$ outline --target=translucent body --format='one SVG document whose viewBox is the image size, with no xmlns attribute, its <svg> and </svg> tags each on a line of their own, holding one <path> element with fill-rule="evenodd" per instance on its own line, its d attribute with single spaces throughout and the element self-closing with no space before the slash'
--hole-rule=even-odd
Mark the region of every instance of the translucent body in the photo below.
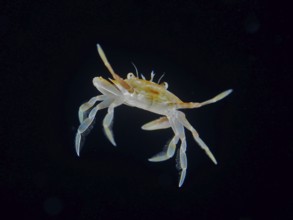
<svg viewBox="0 0 293 220">
<path fill-rule="evenodd" d="M 146 80 L 142 75 L 142 79 L 131 73 L 128 74 L 127 79 L 122 79 L 119 75 L 114 72 L 101 47 L 97 45 L 99 55 L 111 74 L 113 78 L 108 81 L 101 77 L 94 77 L 93 82 L 94 86 L 103 94 L 92 98 L 86 103 L 80 106 L 79 111 L 79 117 L 80 125 L 76 135 L 75 146 L 77 154 L 80 155 L 81 141 L 81 135 L 89 128 L 93 121 L 98 110 L 108 107 L 108 112 L 103 121 L 103 126 L 106 136 L 115 147 L 116 143 L 111 129 L 111 125 L 113 121 L 114 113 L 114 108 L 123 104 L 155 113 L 163 116 L 142 126 L 143 130 L 154 130 L 170 128 L 174 131 L 174 135 L 167 147 L 164 148 L 163 151 L 150 158 L 149 161 L 158 162 L 166 160 L 174 156 L 177 144 L 180 139 L 180 146 L 177 152 L 177 167 L 180 172 L 179 188 L 181 187 L 185 179 L 187 166 L 186 148 L 187 146 L 184 128 L 188 129 L 192 133 L 193 137 L 198 144 L 206 153 L 213 162 L 217 165 L 217 161 L 205 143 L 200 138 L 197 132 L 186 119 L 185 114 L 177 109 L 190 108 L 197 108 L 212 103 L 216 102 L 224 98 L 232 92 L 231 89 L 223 92 L 211 99 L 201 103 L 191 102 L 183 102 L 176 96 L 167 90 L 167 83 L 160 84 L 153 82 L 153 78 L 154 74 L 151 75 L 151 80 Z M 94 107 L 97 101 L 102 101 Z M 84 114 L 91 109 L 88 115 Z"/>
</svg>

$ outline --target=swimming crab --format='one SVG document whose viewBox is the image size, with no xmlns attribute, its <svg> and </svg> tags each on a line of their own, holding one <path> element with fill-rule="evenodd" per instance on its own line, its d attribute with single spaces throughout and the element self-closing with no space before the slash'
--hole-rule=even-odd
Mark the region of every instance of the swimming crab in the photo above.
<svg viewBox="0 0 293 220">
<path fill-rule="evenodd" d="M 115 147 L 116 144 L 111 128 L 113 120 L 115 108 L 123 104 L 133 107 L 135 107 L 161 115 L 161 117 L 142 126 L 143 130 L 154 130 L 170 128 L 174 131 L 174 135 L 163 151 L 150 158 L 149 161 L 154 162 L 164 161 L 174 156 L 177 144 L 180 139 L 180 146 L 177 152 L 176 160 L 179 173 L 179 187 L 181 187 L 186 176 L 187 164 L 186 150 L 187 146 L 184 127 L 192 133 L 194 139 L 197 143 L 205 152 L 215 165 L 217 162 L 212 153 L 196 131 L 186 118 L 184 113 L 178 109 L 187 109 L 198 108 L 218 101 L 229 95 L 232 91 L 232 89 L 227 90 L 219 94 L 213 98 L 203 102 L 183 102 L 176 96 L 167 90 L 169 85 L 165 82 L 161 83 L 157 83 L 153 82 L 154 74 L 152 71 L 150 80 L 146 80 L 142 74 L 140 79 L 135 65 L 136 75 L 129 72 L 126 79 L 121 78 L 113 69 L 100 45 L 97 43 L 97 49 L 100 57 L 113 78 L 108 80 L 101 77 L 94 77 L 93 82 L 94 86 L 103 94 L 94 97 L 80 106 L 78 115 L 80 123 L 75 140 L 75 147 L 77 155 L 80 156 L 81 142 L 81 138 L 83 133 L 88 130 L 93 121 L 98 110 L 108 108 L 108 112 L 103 120 L 103 126 L 106 136 Z M 94 107 L 93 107 L 98 101 L 102 101 Z"/>
</svg>

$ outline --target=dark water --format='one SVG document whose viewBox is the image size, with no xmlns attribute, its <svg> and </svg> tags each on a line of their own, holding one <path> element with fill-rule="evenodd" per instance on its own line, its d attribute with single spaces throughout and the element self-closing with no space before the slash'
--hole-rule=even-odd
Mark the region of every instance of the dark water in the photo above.
<svg viewBox="0 0 293 220">
<path fill-rule="evenodd" d="M 292 172 L 288 163 L 292 158 L 292 144 L 288 140 L 289 125 L 290 79 L 292 68 L 287 51 L 289 42 L 292 38 L 288 13 L 289 9 L 278 4 L 271 5 L 252 0 L 244 1 L 223 0 L 219 1 L 172 1 L 165 4 L 146 2 L 141 4 L 134 1 L 123 1 L 114 4 L 107 1 L 83 2 L 72 1 L 44 2 L 7 1 L 2 9 L 1 28 L 1 89 L 1 136 L 0 185 L 1 219 L 15 219 L 19 216 L 32 219 L 117 219 L 123 217 L 141 219 L 235 219 L 241 220 L 262 219 L 288 219 L 292 211 L 292 192 L 289 178 Z M 169 90 L 185 101 L 204 101 L 229 88 L 233 88 L 234 92 L 222 101 L 199 109 L 184 110 L 190 123 L 195 127 L 216 157 L 219 163 L 216 167 L 195 143 L 190 133 L 186 131 L 188 147 L 187 152 L 188 162 L 187 177 L 182 188 L 178 188 L 178 176 L 174 158 L 162 163 L 151 163 L 146 160 L 160 150 L 173 135 L 171 130 L 145 131 L 139 129 L 143 124 L 157 118 L 152 113 L 124 106 L 115 109 L 114 133 L 118 147 L 113 147 L 102 132 L 102 120 L 107 111 L 98 112 L 93 130 L 86 138 L 80 159 L 76 156 L 74 148 L 74 135 L 79 124 L 77 114 L 79 105 L 98 94 L 92 83 L 92 77 L 99 76 L 106 78 L 110 76 L 97 54 L 96 43 L 100 43 L 117 73 L 124 77 L 133 70 L 132 61 L 147 78 L 154 69 L 157 79 L 165 72 L 163 80 L 169 83 Z"/>
</svg>

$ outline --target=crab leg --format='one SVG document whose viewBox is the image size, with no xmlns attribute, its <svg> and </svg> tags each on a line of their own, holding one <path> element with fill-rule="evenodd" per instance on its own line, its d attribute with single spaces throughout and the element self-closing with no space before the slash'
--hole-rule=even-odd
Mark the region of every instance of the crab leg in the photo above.
<svg viewBox="0 0 293 220">
<path fill-rule="evenodd" d="M 133 92 L 133 88 L 130 87 L 119 75 L 115 73 L 105 54 L 103 50 L 99 44 L 97 44 L 97 49 L 100 56 L 104 64 L 108 70 L 111 74 L 113 78 L 119 82 L 122 86 L 130 92 Z"/>
<path fill-rule="evenodd" d="M 202 140 L 197 132 L 188 121 L 185 116 L 185 114 L 179 111 L 178 110 L 177 118 L 181 124 L 189 130 L 190 130 L 195 140 L 199 145 L 205 152 L 212 161 L 216 164 L 217 164 L 217 162 L 214 156 L 211 152 L 208 147 Z"/>
<path fill-rule="evenodd" d="M 205 105 L 211 104 L 219 101 L 227 96 L 232 93 L 232 91 L 234 90 L 230 89 L 228 90 L 227 90 L 219 94 L 211 99 L 208 100 L 200 103 L 196 102 L 185 102 L 178 104 L 178 108 L 197 108 L 201 107 Z"/>
<path fill-rule="evenodd" d="M 176 136 L 179 136 L 181 143 L 180 147 L 177 152 L 177 156 L 176 160 L 177 164 L 177 169 L 180 170 L 180 176 L 179 185 L 177 186 L 181 187 L 185 179 L 187 167 L 187 162 L 186 151 L 186 147 L 187 147 L 185 134 L 184 130 L 184 126 L 174 118 L 169 118 L 170 123 L 173 130 Z"/>
<path fill-rule="evenodd" d="M 178 144 L 179 137 L 175 135 L 171 140 L 168 145 L 168 146 L 165 147 L 162 152 L 160 152 L 147 160 L 154 162 L 159 162 L 164 161 L 172 157 L 175 153 L 176 147 L 177 142 Z M 165 117 L 160 117 L 160 118 L 145 124 L 145 125 L 142 126 L 142 129 L 147 130 L 154 130 L 170 128 L 170 124 L 168 118 L 164 116 Z"/>
<path fill-rule="evenodd" d="M 113 123 L 114 113 L 114 108 L 122 104 L 123 104 L 123 100 L 117 99 L 111 103 L 108 109 L 108 112 L 103 121 L 103 127 L 106 135 L 110 142 L 115 146 L 117 146 L 116 145 L 113 134 L 111 127 L 112 123 Z"/>
<path fill-rule="evenodd" d="M 161 118 L 152 121 L 143 125 L 141 128 L 144 130 L 155 130 L 169 128 L 170 126 L 170 124 L 167 117 L 163 116 L 165 117 L 159 117 Z"/>
<path fill-rule="evenodd" d="M 109 96 L 113 97 L 118 96 L 122 93 L 112 84 L 108 81 L 106 80 L 102 77 L 96 77 L 93 79 L 93 83 L 94 85 L 100 92 L 108 97 Z"/>
<path fill-rule="evenodd" d="M 106 99 L 108 97 L 104 95 L 99 95 L 94 97 L 93 97 L 87 102 L 83 104 L 79 107 L 79 111 L 78 114 L 80 123 L 82 123 L 84 120 L 85 116 L 85 112 L 89 110 L 89 109 L 93 107 L 94 104 L 98 101 L 102 101 Z"/>
<path fill-rule="evenodd" d="M 163 150 L 152 157 L 148 159 L 151 162 L 159 162 L 164 161 L 174 156 L 176 148 L 176 144 L 177 144 L 179 140 L 179 136 L 178 135 L 174 135 L 174 136 L 171 140 L 169 144 Z"/>
<path fill-rule="evenodd" d="M 80 152 L 81 144 L 81 134 L 85 132 L 89 127 L 92 123 L 98 110 L 100 110 L 106 108 L 110 105 L 111 101 L 112 100 L 104 100 L 92 109 L 89 114 L 89 117 L 82 121 L 78 129 L 75 140 L 75 146 L 77 155 L 79 156 Z"/>
<path fill-rule="evenodd" d="M 228 90 L 227 90 L 219 94 L 213 98 L 204 102 L 200 103 L 196 103 L 199 105 L 196 107 L 200 107 L 208 104 L 214 103 L 221 100 L 222 99 L 229 95 L 229 94 L 234 90 L 230 89 Z"/>
</svg>

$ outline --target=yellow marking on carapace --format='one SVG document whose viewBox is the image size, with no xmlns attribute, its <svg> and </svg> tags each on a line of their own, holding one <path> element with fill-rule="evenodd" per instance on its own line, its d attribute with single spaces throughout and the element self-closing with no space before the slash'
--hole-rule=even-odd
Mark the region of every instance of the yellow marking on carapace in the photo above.
<svg viewBox="0 0 293 220">
<path fill-rule="evenodd" d="M 159 91 L 155 90 L 151 88 L 149 88 L 149 92 L 154 94 L 155 95 L 159 95 L 160 94 Z"/>
<path fill-rule="evenodd" d="M 172 103 L 183 103 L 179 98 L 169 91 L 163 86 L 154 82 L 148 81 L 143 79 L 133 78 L 131 79 L 125 79 L 126 82 L 133 88 L 135 93 L 139 94 L 143 94 L 146 98 L 153 101 L 154 102 L 159 103 L 163 103 L 163 102 L 171 104 Z"/>
</svg>

